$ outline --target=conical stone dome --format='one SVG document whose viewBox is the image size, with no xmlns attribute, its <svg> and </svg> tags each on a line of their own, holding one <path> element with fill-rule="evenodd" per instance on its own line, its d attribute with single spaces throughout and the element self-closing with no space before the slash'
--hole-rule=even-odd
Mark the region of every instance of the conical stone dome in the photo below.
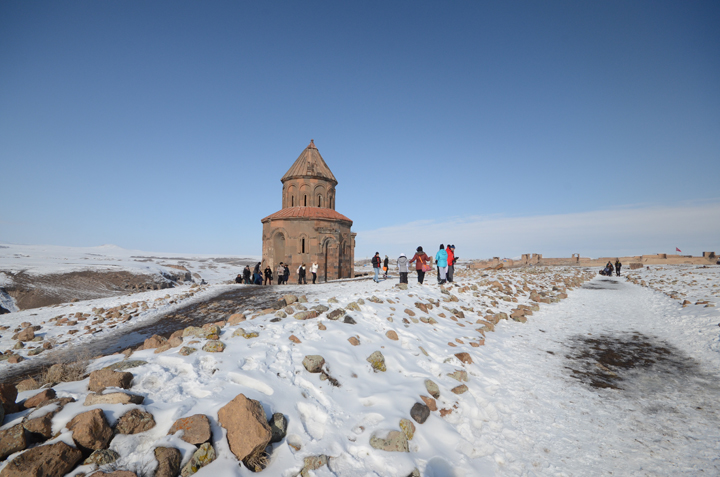
<svg viewBox="0 0 720 477">
<path fill-rule="evenodd" d="M 333 183 L 333 185 L 337 185 L 337 180 L 323 159 L 314 143 L 311 139 L 311 143 L 306 147 L 281 180 L 282 184 L 291 179 L 310 178 L 317 178 L 326 180 Z"/>
</svg>

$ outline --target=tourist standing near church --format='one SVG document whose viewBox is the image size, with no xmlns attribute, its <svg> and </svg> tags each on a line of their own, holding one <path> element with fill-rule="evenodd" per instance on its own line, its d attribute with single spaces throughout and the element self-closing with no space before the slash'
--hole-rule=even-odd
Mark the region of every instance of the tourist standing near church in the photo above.
<svg viewBox="0 0 720 477">
<path fill-rule="evenodd" d="M 378 251 L 375 255 L 371 260 L 374 271 L 374 280 L 377 284 L 379 281 L 379 274 L 381 263 L 381 259 Z"/>
<path fill-rule="evenodd" d="M 454 268 L 454 251 L 452 245 L 448 245 L 446 248 L 447 258 L 447 281 L 451 283 L 453 282 Z"/>
<path fill-rule="evenodd" d="M 402 252 L 397 260 L 397 264 L 399 272 L 400 279 L 400 283 L 408 284 L 408 260 L 405 254 Z"/>
<path fill-rule="evenodd" d="M 284 272 L 283 262 L 280 262 L 280 263 L 276 268 L 277 284 L 279 285 L 283 284 Z"/>
<path fill-rule="evenodd" d="M 418 282 L 421 286 L 424 280 L 425 272 L 429 269 L 429 265 L 430 257 L 424 253 L 422 245 L 416 248 L 416 252 L 412 258 L 409 263 L 416 262 L 416 270 L 418 277 Z"/>
<path fill-rule="evenodd" d="M 302 263 L 298 268 L 297 272 L 298 274 L 298 284 L 307 284 L 306 277 L 306 268 L 304 263 Z"/>
<path fill-rule="evenodd" d="M 318 268 L 318 264 L 314 262 L 313 263 L 311 266 L 312 280 L 312 284 L 316 284 L 317 274 Z"/>
<path fill-rule="evenodd" d="M 270 269 L 269 265 L 265 268 L 264 272 L 265 282 L 264 280 L 264 285 L 272 285 L 273 276 L 271 268 Z"/>
<path fill-rule="evenodd" d="M 618 258 L 617 260 L 616 258 L 615 268 L 616 272 L 616 276 L 620 276 L 621 269 L 622 265 Z"/>
<path fill-rule="evenodd" d="M 251 284 L 251 271 L 248 264 L 246 266 L 243 271 L 243 275 L 244 283 L 247 285 Z"/>
<path fill-rule="evenodd" d="M 285 266 L 284 267 L 283 280 L 285 284 L 287 284 L 289 280 L 290 273 L 288 264 L 287 263 L 283 265 Z"/>
<path fill-rule="evenodd" d="M 435 259 L 437 265 L 438 273 L 438 283 L 442 285 L 442 284 L 446 283 L 447 263 L 448 254 L 446 252 L 443 244 L 440 244 L 439 250 L 436 254 Z"/>
</svg>

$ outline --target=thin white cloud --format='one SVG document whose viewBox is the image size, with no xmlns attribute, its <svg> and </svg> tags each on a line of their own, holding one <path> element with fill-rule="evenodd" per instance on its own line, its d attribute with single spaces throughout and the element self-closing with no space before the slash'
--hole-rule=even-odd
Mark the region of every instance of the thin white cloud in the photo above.
<svg viewBox="0 0 720 477">
<path fill-rule="evenodd" d="M 674 252 L 677 245 L 684 254 L 699 254 L 703 251 L 720 251 L 720 202 L 714 201 L 669 207 L 631 207 L 578 213 L 522 217 L 476 216 L 439 221 L 423 220 L 358 233 L 356 257 L 368 256 L 376 251 L 393 255 L 412 252 L 420 244 L 428 253 L 437 250 L 439 244 L 454 243 L 461 258 L 516 257 L 523 253 L 540 253 L 547 257 L 562 257 L 577 253 L 590 257 Z"/>
</svg>

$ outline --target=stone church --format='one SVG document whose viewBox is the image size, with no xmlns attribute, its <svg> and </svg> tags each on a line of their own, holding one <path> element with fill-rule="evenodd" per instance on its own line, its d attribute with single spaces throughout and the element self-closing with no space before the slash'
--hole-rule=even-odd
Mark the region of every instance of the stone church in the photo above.
<svg viewBox="0 0 720 477">
<path fill-rule="evenodd" d="M 289 263 L 290 275 L 289 283 L 295 283 L 297 279 L 297 269 L 302 262 L 306 264 L 308 280 L 311 279 L 310 267 L 313 262 L 318 263 L 318 281 L 324 281 L 342 278 L 351 278 L 354 274 L 354 251 L 356 234 L 351 231 L 352 220 L 335 211 L 335 203 L 337 180 L 323 159 L 312 139 L 310 144 L 306 147 L 281 180 L 283 185 L 282 194 L 282 210 L 262 219 L 263 229 L 263 267 L 269 264 L 275 276 L 275 269 L 280 262 Z"/>
</svg>

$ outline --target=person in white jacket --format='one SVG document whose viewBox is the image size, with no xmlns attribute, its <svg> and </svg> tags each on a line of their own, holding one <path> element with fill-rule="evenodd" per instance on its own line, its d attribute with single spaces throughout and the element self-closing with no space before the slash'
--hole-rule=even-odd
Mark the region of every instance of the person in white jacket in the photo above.
<svg viewBox="0 0 720 477">
<path fill-rule="evenodd" d="M 318 264 L 314 262 L 313 263 L 311 267 L 312 279 L 312 283 L 315 284 L 316 284 L 317 273 L 318 269 Z"/>
<path fill-rule="evenodd" d="M 408 284 L 408 260 L 405 254 L 402 252 L 397 260 L 397 266 L 399 271 L 400 279 L 400 283 Z"/>
</svg>

